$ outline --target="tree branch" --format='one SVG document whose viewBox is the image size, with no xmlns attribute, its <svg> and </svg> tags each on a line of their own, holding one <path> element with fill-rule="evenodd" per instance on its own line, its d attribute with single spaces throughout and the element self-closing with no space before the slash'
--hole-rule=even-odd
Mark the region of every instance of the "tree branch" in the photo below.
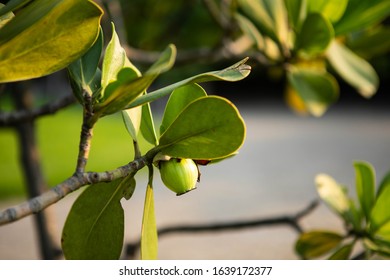
<svg viewBox="0 0 390 280">
<path fill-rule="evenodd" d="M 155 152 L 145 154 L 146 155 L 134 160 L 128 164 L 120 167 L 114 170 L 103 172 L 86 172 L 79 174 L 75 174 L 46 192 L 40 195 L 18 205 L 11 207 L 0 212 L 0 225 L 8 224 L 27 216 L 38 212 L 57 202 L 70 193 L 77 190 L 82 187 L 90 184 L 94 184 L 102 182 L 110 182 L 116 179 L 125 177 L 134 172 L 134 174 L 148 164 L 151 163 Z"/>
<path fill-rule="evenodd" d="M 29 110 L 22 110 L 10 112 L 6 112 L 0 113 L 0 127 L 15 126 L 13 125 L 19 124 L 23 122 L 30 121 L 41 116 L 55 113 L 59 110 L 73 104 L 76 100 L 73 95 L 69 94 L 59 99 L 44 105 L 40 107 Z"/>
<path fill-rule="evenodd" d="M 211 232 L 217 232 L 229 230 L 237 230 L 251 228 L 256 227 L 283 226 L 290 226 L 297 232 L 302 234 L 303 230 L 299 223 L 301 219 L 311 213 L 318 205 L 318 201 L 313 201 L 307 206 L 302 210 L 292 215 L 285 215 L 274 217 L 262 219 L 231 221 L 222 223 L 187 225 L 168 226 L 159 229 L 158 234 L 159 238 L 169 234 L 178 233 L 188 233 Z M 127 256 L 133 258 L 136 252 L 140 246 L 140 240 L 133 243 L 128 243 L 126 249 Z"/>
</svg>

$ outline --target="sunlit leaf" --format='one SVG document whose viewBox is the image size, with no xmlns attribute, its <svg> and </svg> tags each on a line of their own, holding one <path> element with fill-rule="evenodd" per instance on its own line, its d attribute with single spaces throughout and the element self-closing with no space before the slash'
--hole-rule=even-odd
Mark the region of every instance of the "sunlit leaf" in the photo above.
<svg viewBox="0 0 390 280">
<path fill-rule="evenodd" d="M 339 94 L 339 90 L 337 82 L 332 75 L 322 71 L 317 71 L 310 69 L 303 69 L 296 67 L 289 67 L 287 74 L 288 81 L 296 92 L 297 92 L 304 102 L 309 112 L 315 116 L 321 116 L 326 111 L 327 107 L 335 102 L 338 98 Z"/>
<path fill-rule="evenodd" d="M 265 44 L 264 39 L 262 35 L 253 23 L 248 19 L 242 15 L 236 13 L 235 17 L 242 31 L 252 40 L 255 45 L 257 49 L 262 50 L 265 48 Z"/>
<path fill-rule="evenodd" d="M 347 7 L 343 15 L 340 20 L 336 22 L 334 26 L 336 35 L 346 34 L 354 31 L 358 31 L 373 25 L 381 21 L 390 15 L 390 1 L 376 0 L 363 1 L 361 0 L 349 0 Z"/>
<path fill-rule="evenodd" d="M 157 229 L 155 217 L 154 200 L 152 181 L 153 179 L 152 171 L 149 169 L 149 182 L 146 191 L 142 224 L 141 235 L 141 260 L 153 260 L 157 259 L 158 251 L 158 242 Z M 150 166 L 149 168 L 151 169 L 154 167 Z"/>
<path fill-rule="evenodd" d="M 35 0 L 18 12 L 17 16 L 7 23 L 4 27 L 0 29 L 0 82 L 9 82 L 30 79 L 47 75 L 64 68 L 85 53 L 91 46 L 98 36 L 100 19 L 103 11 L 92 1 L 78 0 L 56 0 L 52 1 L 40 0 Z"/>
<path fill-rule="evenodd" d="M 371 164 L 364 162 L 354 162 L 354 166 L 356 177 L 356 191 L 361 207 L 366 218 L 369 219 L 372 208 L 375 202 L 375 172 Z"/>
<path fill-rule="evenodd" d="M 207 96 L 207 95 L 203 88 L 196 84 L 190 84 L 179 88 L 175 89 L 170 96 L 167 103 L 163 116 L 162 122 L 160 128 L 160 135 L 162 135 L 165 131 L 173 122 L 178 116 L 185 107 L 191 102 L 201 97 Z"/>
<path fill-rule="evenodd" d="M 77 199 L 73 205 L 69 213 L 64 226 L 62 234 L 62 247 L 66 259 L 119 259 L 123 245 L 124 233 L 124 213 L 120 201 L 125 196 L 129 196 L 128 187 L 133 187 L 132 182 L 132 175 L 125 178 L 115 180 L 109 183 L 100 183 L 89 186 Z"/>
<path fill-rule="evenodd" d="M 390 201 L 390 171 L 382 181 L 378 190 L 377 197 L 376 201 L 372 209 L 370 217 L 370 226 L 372 231 L 374 232 L 378 229 L 385 224 L 390 222 L 390 213 L 389 209 Z"/>
<path fill-rule="evenodd" d="M 358 90 L 361 95 L 367 98 L 371 97 L 377 91 L 379 84 L 379 79 L 375 71 L 371 65 L 366 61 L 355 54 L 343 45 L 334 40 L 331 44 L 327 52 L 327 57 L 329 61 L 332 66 L 342 78 Z"/>
<path fill-rule="evenodd" d="M 245 136 L 245 124 L 236 107 L 229 101 L 224 98 L 215 96 L 208 96 L 199 98 L 189 104 L 171 124 L 160 137 L 160 143 L 157 148 L 164 154 L 172 157 L 198 159 L 204 160 L 209 159 L 215 159 L 225 157 L 237 151 L 243 143 Z"/>
<path fill-rule="evenodd" d="M 323 53 L 328 47 L 330 43 L 334 37 L 334 33 L 333 28 L 329 21 L 325 17 L 318 13 L 310 13 L 306 18 L 299 33 L 297 35 L 295 48 L 306 55 L 313 56 Z"/>
<path fill-rule="evenodd" d="M 295 250 L 302 258 L 307 259 L 311 259 L 320 257 L 330 252 L 339 246 L 343 239 L 343 237 L 337 233 L 325 231 L 312 231 L 310 232 L 306 232 L 301 234 L 295 245 Z"/>
<path fill-rule="evenodd" d="M 160 57 L 143 76 L 135 77 L 136 71 L 132 68 L 126 66 L 119 71 L 115 81 L 109 83 L 104 91 L 104 95 L 102 100 L 94 106 L 96 112 L 102 116 L 112 114 L 124 109 L 130 109 L 125 107 L 144 93 L 151 84 L 161 73 L 169 70 L 173 66 L 176 55 L 176 49 L 174 45 L 170 45 L 161 53 Z M 150 94 L 143 95 L 143 97 L 149 96 Z"/>
<path fill-rule="evenodd" d="M 141 96 L 131 103 L 127 108 L 131 108 L 150 102 L 154 101 L 160 98 L 171 94 L 174 89 L 181 87 L 187 84 L 194 83 L 199 83 L 213 81 L 231 81 L 229 82 L 239 81 L 245 78 L 250 74 L 251 68 L 250 66 L 244 63 L 249 59 L 246 58 L 229 67 L 222 70 L 209 72 L 197 75 L 186 79 L 155 91 L 153 91 L 146 95 Z"/>
<path fill-rule="evenodd" d="M 140 129 L 141 123 L 142 112 L 142 108 L 141 106 L 130 109 L 124 110 L 121 113 L 127 130 L 134 141 L 137 141 L 137 136 Z"/>
<path fill-rule="evenodd" d="M 337 22 L 343 15 L 346 9 L 348 2 L 348 0 L 308 0 L 308 6 L 309 12 L 315 12 L 320 13 L 332 22 Z"/>
<path fill-rule="evenodd" d="M 344 189 L 331 177 L 325 174 L 320 174 L 315 177 L 315 182 L 318 193 L 321 198 L 331 209 L 344 218 L 350 209 L 350 205 L 349 200 Z"/>
</svg>

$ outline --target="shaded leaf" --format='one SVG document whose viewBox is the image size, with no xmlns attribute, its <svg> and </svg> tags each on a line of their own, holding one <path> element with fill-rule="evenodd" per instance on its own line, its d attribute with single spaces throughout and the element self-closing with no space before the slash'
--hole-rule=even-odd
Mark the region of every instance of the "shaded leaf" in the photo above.
<svg viewBox="0 0 390 280">
<path fill-rule="evenodd" d="M 354 166 L 356 177 L 356 192 L 362 209 L 365 217 L 369 220 L 370 214 L 373 206 L 375 202 L 375 172 L 373 168 L 370 163 L 364 162 L 354 162 Z"/>
<path fill-rule="evenodd" d="M 207 96 L 207 95 L 203 88 L 196 84 L 189 84 L 182 87 L 175 89 L 170 96 L 166 105 L 163 116 L 162 122 L 160 128 L 160 135 L 162 135 L 165 131 L 173 122 L 178 116 L 185 107 L 191 102 L 201 97 Z"/>
<path fill-rule="evenodd" d="M 143 105 L 142 106 L 142 112 L 141 125 L 140 129 L 144 138 L 150 143 L 155 146 L 159 145 L 158 144 L 158 140 L 156 134 L 155 127 L 151 110 L 150 105 L 151 104 L 147 103 Z"/>
<path fill-rule="evenodd" d="M 134 141 L 137 141 L 137 136 L 140 129 L 141 124 L 142 112 L 142 108 L 141 106 L 130 109 L 124 110 L 121 113 L 127 130 Z"/>
<path fill-rule="evenodd" d="M 297 35 L 296 44 L 295 48 L 306 55 L 313 56 L 323 53 L 328 47 L 330 43 L 334 37 L 334 32 L 332 26 L 329 22 L 325 17 L 318 13 L 310 13 L 306 18 L 299 33 Z"/>
<path fill-rule="evenodd" d="M 243 143 L 245 136 L 245 125 L 243 120 L 235 106 L 229 101 L 224 98 L 215 96 L 200 97 L 188 105 L 165 131 L 160 138 L 160 143 L 157 148 L 161 153 L 172 157 L 197 159 L 206 160 L 221 158 L 228 156 L 238 150 Z"/>
<path fill-rule="evenodd" d="M 371 97 L 377 91 L 379 84 L 379 79 L 375 71 L 369 63 L 355 54 L 346 47 L 334 40 L 331 44 L 327 52 L 327 57 L 331 65 L 344 80 L 357 89 L 358 92 L 363 96 L 367 98 Z"/>
<path fill-rule="evenodd" d="M 339 90 L 337 82 L 332 75 L 325 72 L 299 68 L 295 67 L 289 67 L 287 74 L 288 81 L 297 92 L 304 102 L 309 112 L 315 116 L 321 116 L 326 110 L 328 106 L 335 102 L 338 98 Z"/>
<path fill-rule="evenodd" d="M 174 89 L 181 87 L 187 84 L 194 83 L 199 83 L 213 81 L 228 81 L 232 82 L 241 80 L 248 76 L 251 70 L 250 66 L 244 63 L 249 59 L 246 58 L 229 67 L 222 70 L 209 72 L 201 74 L 194 76 L 160 89 L 149 93 L 149 94 L 141 96 L 131 103 L 127 108 L 131 108 L 150 102 L 154 101 L 160 98 L 171 94 Z"/>
<path fill-rule="evenodd" d="M 344 189 L 331 177 L 325 174 L 320 174 L 315 177 L 315 182 L 318 193 L 322 200 L 334 211 L 339 215 L 344 218 L 345 218 L 350 209 L 349 199 L 346 194 Z"/>
<path fill-rule="evenodd" d="M 7 2 L 7 3 L 4 8 L 4 4 L 0 5 L 0 17 L 10 12 L 12 12 L 26 5 L 33 0 L 11 0 Z"/>
<path fill-rule="evenodd" d="M 365 1 L 357 0 L 349 0 L 347 7 L 341 19 L 334 24 L 335 32 L 337 36 L 342 34 L 346 34 L 354 31 L 358 31 L 373 25 L 381 21 L 387 17 L 390 13 L 390 1 L 376 0 Z"/>
<path fill-rule="evenodd" d="M 124 231 L 124 213 L 120 201 L 125 195 L 128 196 L 128 186 L 132 187 L 132 175 L 125 178 L 115 180 L 109 183 L 100 183 L 89 186 L 77 199 L 73 205 L 69 213 L 64 226 L 62 234 L 62 247 L 66 259 L 119 259 L 123 245 Z"/>
<path fill-rule="evenodd" d="M 330 252 L 340 245 L 339 244 L 343 241 L 343 237 L 337 233 L 325 231 L 312 231 L 310 232 L 306 232 L 301 234 L 295 245 L 295 250 L 302 258 L 307 259 L 311 259 L 320 257 Z"/>
<path fill-rule="evenodd" d="M 330 260 L 348 260 L 352 252 L 352 251 L 354 244 L 355 243 L 350 243 L 352 244 L 348 244 L 344 245 L 341 247 L 328 258 Z"/>
<path fill-rule="evenodd" d="M 2 13 L 0 16 L 0 28 L 1 28 L 11 20 L 14 16 L 15 15 L 11 12 L 6 12 L 8 13 Z M 0 3 L 0 8 L 3 7 L 4 7 L 4 5 Z"/>
<path fill-rule="evenodd" d="M 155 217 L 154 200 L 152 181 L 153 179 L 153 167 L 149 165 L 149 180 L 146 192 L 144 207 L 144 211 L 143 216 L 141 234 L 141 260 L 153 260 L 157 259 L 158 251 L 158 242 L 157 229 Z"/>
<path fill-rule="evenodd" d="M 348 2 L 348 0 L 308 0 L 308 6 L 309 12 L 316 12 L 321 13 L 321 14 L 332 22 L 337 22 L 343 15 L 346 9 Z"/>
<path fill-rule="evenodd" d="M 378 190 L 376 202 L 373 206 L 370 217 L 370 228 L 372 232 L 376 231 L 382 226 L 390 222 L 390 213 L 389 209 L 390 201 L 390 171 L 382 181 Z"/>
<path fill-rule="evenodd" d="M 66 67 L 72 62 L 85 53 L 91 46 L 98 36 L 100 19 L 103 11 L 92 1 L 78 0 L 57 0 L 53 1 L 39 0 L 35 0 L 26 7 L 22 9 L 14 19 L 8 22 L 4 27 L 0 29 L 0 82 L 9 82 L 30 79 L 47 75 Z"/>
<path fill-rule="evenodd" d="M 307 13 L 307 1 L 305 0 L 285 0 L 286 9 L 288 13 L 288 17 L 290 24 L 295 31 L 299 31 L 303 22 L 306 17 Z"/>
</svg>

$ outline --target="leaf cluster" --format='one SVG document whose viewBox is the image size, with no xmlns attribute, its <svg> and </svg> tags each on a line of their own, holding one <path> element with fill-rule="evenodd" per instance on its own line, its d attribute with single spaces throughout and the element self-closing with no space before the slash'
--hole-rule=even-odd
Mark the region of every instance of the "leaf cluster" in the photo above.
<svg viewBox="0 0 390 280">
<path fill-rule="evenodd" d="M 315 180 L 318 193 L 323 202 L 344 222 L 346 231 L 344 234 L 335 232 L 318 230 L 306 232 L 300 235 L 295 247 L 297 252 L 302 258 L 309 259 L 326 256 L 330 259 L 346 259 L 351 258 L 354 249 L 359 242 L 363 245 L 365 258 L 371 258 L 377 255 L 387 258 L 390 257 L 390 214 L 388 210 L 388 206 L 390 202 L 390 172 L 388 172 L 376 188 L 375 170 L 370 163 L 360 161 L 354 163 L 357 200 L 352 199 L 347 195 L 346 188 L 337 182 L 330 176 L 326 174 L 318 174 Z"/>
</svg>

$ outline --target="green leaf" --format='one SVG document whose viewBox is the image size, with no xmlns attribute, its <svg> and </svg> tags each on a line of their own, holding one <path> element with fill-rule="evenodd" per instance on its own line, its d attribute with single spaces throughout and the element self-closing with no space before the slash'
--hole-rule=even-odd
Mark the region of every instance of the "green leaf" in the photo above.
<svg viewBox="0 0 390 280">
<path fill-rule="evenodd" d="M 288 14 L 286 10 L 286 7 L 284 3 L 284 0 L 263 0 L 265 6 L 268 11 L 268 13 L 271 17 L 273 21 L 274 26 L 273 27 L 276 33 L 277 38 L 279 42 L 283 45 L 287 45 L 288 41 Z"/>
<path fill-rule="evenodd" d="M 343 15 L 339 21 L 335 23 L 334 28 L 337 36 L 361 30 L 376 24 L 384 19 L 389 16 L 390 12 L 390 1 L 376 0 L 363 1 L 361 0 L 349 0 L 347 7 Z"/>
<path fill-rule="evenodd" d="M 252 22 L 244 16 L 240 15 L 239 13 L 235 14 L 235 18 L 237 21 L 241 29 L 253 42 L 258 50 L 264 50 L 265 46 L 265 44 L 263 36 Z"/>
<path fill-rule="evenodd" d="M 332 75 L 325 72 L 295 67 L 289 67 L 287 74 L 288 81 L 302 99 L 310 113 L 316 116 L 321 116 L 326 110 L 328 106 L 335 102 L 338 98 L 339 90 L 337 82 Z"/>
<path fill-rule="evenodd" d="M 377 197 L 376 201 L 372 209 L 370 217 L 370 230 L 373 232 L 377 231 L 380 227 L 389 222 L 390 222 L 390 213 L 389 209 L 390 201 L 390 171 L 382 181 L 378 190 Z"/>
<path fill-rule="evenodd" d="M 153 179 L 153 167 L 149 165 L 149 180 L 146 192 L 142 224 L 141 235 L 141 260 L 153 260 L 157 259 L 158 251 L 158 242 L 157 229 L 155 217 L 154 200 L 152 181 Z"/>
<path fill-rule="evenodd" d="M 170 125 L 160 137 L 160 143 L 157 148 L 161 153 L 172 157 L 197 159 L 201 160 L 222 158 L 230 155 L 237 151 L 243 143 L 245 136 L 245 124 L 237 109 L 231 102 L 224 98 L 215 96 L 208 96 L 199 98 L 189 104 Z"/>
<path fill-rule="evenodd" d="M 0 16 L 0 29 L 11 20 L 14 16 L 15 15 L 11 12 L 6 12 L 8 13 L 2 13 Z M 0 3 L 0 8 L 3 7 L 4 7 L 4 5 Z"/>
<path fill-rule="evenodd" d="M 6 3 L 5 8 L 3 4 L 0 5 L 0 17 L 10 12 L 12 12 L 26 5 L 33 0 L 11 0 Z"/>
<path fill-rule="evenodd" d="M 200 86 L 196 84 L 189 84 L 182 87 L 175 89 L 170 96 L 164 111 L 162 122 L 160 128 L 160 135 L 162 135 L 165 131 L 173 122 L 178 116 L 185 107 L 191 102 L 201 97 L 207 96 L 205 90 Z"/>
<path fill-rule="evenodd" d="M 103 36 L 101 28 L 99 34 L 99 35 L 93 46 L 80 58 L 68 66 L 68 73 L 71 80 L 71 84 L 73 89 L 73 93 L 82 105 L 84 103 L 83 92 L 86 91 L 91 94 L 100 88 L 100 82 L 99 83 L 99 87 L 96 87 L 95 81 L 97 75 L 100 81 L 100 73 L 98 69 L 98 65 L 100 60 L 101 53 L 103 46 Z"/>
<path fill-rule="evenodd" d="M 374 169 L 370 163 L 364 162 L 354 162 L 354 166 L 356 177 L 356 191 L 361 207 L 366 218 L 369 220 L 370 214 L 373 206 L 375 202 L 375 173 Z"/>
<path fill-rule="evenodd" d="M 124 67 L 126 59 L 126 52 L 122 47 L 120 43 L 119 38 L 116 32 L 114 23 L 112 23 L 112 36 L 110 41 L 107 46 L 104 57 L 102 65 L 102 81 L 101 83 L 103 88 L 106 88 L 109 83 L 117 80 L 118 72 Z"/>
<path fill-rule="evenodd" d="M 375 94 L 378 88 L 379 84 L 379 79 L 375 71 L 369 63 L 355 54 L 346 47 L 334 40 L 331 44 L 327 52 L 327 57 L 331 65 L 344 80 L 357 89 L 360 94 L 365 97 L 368 98 Z"/>
<path fill-rule="evenodd" d="M 320 54 L 324 52 L 328 47 L 330 43 L 334 37 L 334 33 L 333 28 L 329 21 L 325 17 L 318 13 L 310 13 L 306 18 L 299 33 L 297 35 L 296 44 L 295 48 L 297 50 L 305 55 L 311 56 L 315 56 Z"/>
<path fill-rule="evenodd" d="M 320 257 L 330 252 L 340 245 L 339 244 L 343 241 L 343 237 L 337 233 L 325 231 L 312 231 L 310 232 L 306 232 L 301 234 L 295 245 L 295 250 L 302 258 L 307 259 L 311 259 Z"/>
<path fill-rule="evenodd" d="M 137 136 L 140 129 L 141 123 L 142 112 L 142 108 L 141 106 L 130 109 L 124 110 L 120 113 L 122 113 L 122 117 L 126 126 L 127 130 L 134 141 L 137 141 Z"/>
<path fill-rule="evenodd" d="M 351 244 L 346 244 L 341 247 L 328 258 L 330 260 L 348 260 L 350 255 L 351 255 L 354 244 L 355 243 L 349 243 Z"/>
<path fill-rule="evenodd" d="M 159 145 L 158 144 L 158 140 L 156 134 L 155 127 L 151 110 L 150 105 L 151 104 L 147 103 L 143 105 L 142 106 L 142 111 L 141 128 L 141 132 L 144 138 L 150 143 L 155 146 Z"/>
<path fill-rule="evenodd" d="M 348 2 L 348 0 L 308 0 L 308 8 L 309 12 L 314 12 L 321 13 L 321 14 L 332 22 L 337 22 L 343 15 L 346 9 Z"/>
<path fill-rule="evenodd" d="M 51 1 L 41 0 L 35 0 L 21 11 L 0 30 L 0 82 L 9 82 L 30 79 L 48 75 L 65 67 L 85 53 L 91 46 L 98 36 L 100 19 L 102 15 L 102 11 L 93 1 L 77 0 L 55 0 Z"/>
<path fill-rule="evenodd" d="M 104 92 L 102 101 L 94 105 L 95 112 L 102 116 L 112 114 L 121 110 L 125 109 L 128 104 L 144 93 L 151 84 L 162 72 L 167 71 L 172 67 L 176 56 L 176 49 L 174 45 L 169 45 L 162 53 L 158 59 L 142 77 L 135 78 L 135 72 L 134 68 L 125 67 L 120 70 L 115 81 L 108 84 Z M 140 104 L 136 106 L 142 105 Z"/>
<path fill-rule="evenodd" d="M 286 9 L 288 13 L 288 17 L 290 24 L 295 31 L 299 31 L 305 18 L 306 18 L 307 12 L 307 1 L 305 0 L 285 0 Z"/>
<path fill-rule="evenodd" d="M 118 179 L 109 183 L 100 183 L 89 186 L 77 199 L 73 205 L 69 213 L 64 226 L 62 234 L 62 247 L 66 259 L 119 259 L 123 245 L 124 231 L 124 213 L 120 202 L 121 198 L 129 193 L 128 188 L 132 186 L 132 175 L 122 179 Z"/>
<path fill-rule="evenodd" d="M 244 59 L 229 67 L 222 70 L 209 72 L 197 75 L 186 79 L 168 86 L 152 92 L 146 95 L 141 96 L 131 103 L 127 108 L 131 108 L 150 102 L 154 101 L 160 98 L 171 94 L 174 89 L 181 87 L 187 84 L 194 83 L 199 83 L 213 81 L 228 81 L 232 82 L 241 80 L 248 76 L 252 68 L 244 63 L 249 59 L 247 58 Z"/>
<path fill-rule="evenodd" d="M 331 177 L 325 174 L 320 174 L 316 176 L 315 181 L 317 191 L 322 200 L 336 213 L 342 217 L 345 218 L 347 214 L 350 210 L 349 198 L 347 197 L 345 189 L 340 185 Z"/>
</svg>

